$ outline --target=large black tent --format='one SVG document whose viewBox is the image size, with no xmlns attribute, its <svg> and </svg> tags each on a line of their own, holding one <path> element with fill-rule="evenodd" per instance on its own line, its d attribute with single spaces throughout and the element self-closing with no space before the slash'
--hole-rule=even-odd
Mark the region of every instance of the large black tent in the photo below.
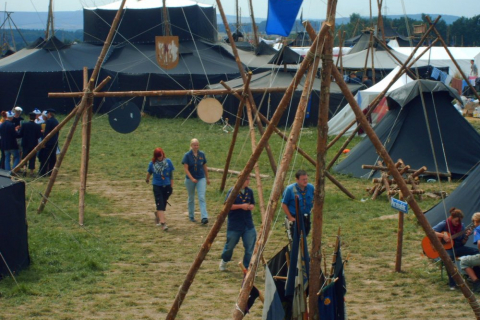
<svg viewBox="0 0 480 320">
<path fill-rule="evenodd" d="M 425 215 L 431 226 L 434 226 L 441 221 L 445 220 L 449 215 L 449 209 L 453 207 L 461 209 L 465 215 L 463 221 L 465 221 L 467 226 L 470 222 L 472 217 L 475 212 L 480 212 L 480 165 L 477 166 L 468 176 L 446 199 L 442 201 L 425 213 Z M 476 247 L 471 240 L 466 243 L 466 245 L 477 248 Z"/>
<path fill-rule="evenodd" d="M 250 84 L 250 88 L 255 89 L 274 87 L 275 88 L 287 88 L 291 82 L 296 73 L 286 72 L 279 72 L 275 70 L 252 75 Z M 285 92 L 276 92 L 267 94 L 259 93 L 254 94 L 254 99 L 260 112 L 269 119 L 271 118 L 283 96 Z M 320 89 L 320 79 L 316 78 L 314 82 L 309 105 L 304 123 L 307 126 L 313 126 L 317 125 L 318 119 L 318 112 Z M 330 88 L 330 100 L 329 117 L 333 116 L 347 104 L 343 94 L 336 83 L 332 82 Z M 293 122 L 296 110 L 301 97 L 305 78 L 304 77 L 294 93 L 290 102 L 291 107 L 288 112 L 284 113 L 278 125 L 290 124 Z M 238 99 L 231 95 L 224 98 L 224 117 L 230 118 L 237 113 L 239 103 Z M 239 88 L 243 86 L 243 79 L 235 79 L 226 83 L 233 88 Z M 353 95 L 363 86 L 356 84 L 347 84 Z M 220 85 L 213 85 L 209 87 L 215 89 L 224 88 Z M 217 98 L 223 99 L 221 96 Z"/>
<path fill-rule="evenodd" d="M 224 80 L 228 80 L 239 76 L 238 67 L 230 53 L 217 43 L 216 16 L 215 7 L 187 0 L 167 2 L 168 12 L 172 35 L 178 36 L 180 41 L 180 54 L 178 67 L 170 70 L 161 69 L 156 61 L 155 38 L 164 34 L 164 27 L 162 2 L 151 0 L 140 1 L 127 0 L 115 38 L 101 69 L 99 79 L 103 80 L 106 76 L 111 76 L 112 80 L 104 90 L 109 91 L 204 89 L 206 85 Z M 5 111 L 19 104 L 27 114 L 35 108 L 44 109 L 54 107 L 58 113 L 69 113 L 80 99 L 48 99 L 48 92 L 78 92 L 83 90 L 83 67 L 87 67 L 91 73 L 97 61 L 111 24 L 121 2 L 119 1 L 101 7 L 84 9 L 84 43 L 66 46 L 55 38 L 45 41 L 38 39 L 33 48 L 22 50 L 10 56 L 0 60 L 0 104 Z M 144 111 L 161 116 L 176 116 L 189 101 L 185 96 L 158 99 L 152 98 L 147 99 L 137 98 L 132 101 Z M 120 99 L 106 99 L 103 101 L 97 100 L 93 107 L 107 112 Z M 193 110 L 194 104 L 184 110 L 183 115 L 188 115 Z"/>
<path fill-rule="evenodd" d="M 408 165 L 415 169 L 425 166 L 431 171 L 436 171 L 435 159 L 438 165 L 438 171 L 442 173 L 451 173 L 453 177 L 460 177 L 467 174 L 480 159 L 480 136 L 477 132 L 452 105 L 451 100 L 460 98 L 454 90 L 440 82 L 425 80 L 416 80 L 390 93 L 387 98 L 389 110 L 385 116 L 374 128 L 377 135 L 394 161 L 401 159 Z M 369 138 L 365 137 L 359 144 L 355 146 L 344 160 L 334 168 L 334 171 L 359 177 L 379 176 L 379 172 L 372 172 L 362 169 L 362 164 L 375 165 L 377 160 L 381 160 Z M 425 109 L 422 103 L 421 92 L 425 103 Z"/>
<path fill-rule="evenodd" d="M 20 181 L 12 181 L 6 171 L 0 170 L 0 199 L 2 199 L 2 204 L 0 208 L 0 279 L 3 276 L 9 276 L 10 272 L 15 273 L 29 266 L 30 260 L 28 249 L 27 227 L 26 220 L 25 193 L 25 183 Z"/>
</svg>

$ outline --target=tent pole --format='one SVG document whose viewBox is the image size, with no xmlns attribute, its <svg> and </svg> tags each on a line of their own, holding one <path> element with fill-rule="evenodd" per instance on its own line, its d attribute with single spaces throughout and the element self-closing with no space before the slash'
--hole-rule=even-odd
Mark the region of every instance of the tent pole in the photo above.
<svg viewBox="0 0 480 320">
<path fill-rule="evenodd" d="M 271 123 L 266 129 L 259 142 L 255 151 L 251 156 L 234 186 L 215 222 L 200 249 L 194 261 L 187 274 L 183 283 L 180 287 L 166 319 L 171 320 L 175 319 L 179 309 L 182 304 L 189 289 L 194 280 L 196 274 L 209 251 L 214 240 L 226 218 L 235 199 L 247 177 L 250 173 L 261 154 L 268 140 L 272 135 L 274 126 L 278 123 L 287 107 L 295 89 L 299 84 L 303 76 L 312 63 L 314 57 L 320 53 L 313 50 L 323 38 L 330 27 L 327 23 L 322 28 L 318 36 L 313 43 L 307 55 L 301 64 L 291 83 L 287 89 L 272 118 Z M 268 218 L 265 222 L 268 223 Z"/>
<path fill-rule="evenodd" d="M 333 183 L 343 192 L 352 199 L 355 199 L 355 196 L 351 193 L 337 180 L 327 171 L 325 171 L 326 177 Z M 315 166 L 317 162 L 309 155 L 306 152 L 296 145 L 295 146 L 295 150 L 301 155 L 308 161 Z M 288 137 L 275 126 L 273 129 L 277 134 L 279 136 L 286 142 L 288 142 Z M 270 121 L 264 116 L 260 113 L 257 113 L 263 122 L 268 125 L 270 124 Z M 232 91 L 232 93 L 237 99 L 241 100 L 243 98 L 237 93 Z M 224 81 L 219 82 L 227 89 L 231 89 Z"/>
<path fill-rule="evenodd" d="M 228 171 L 236 142 L 237 137 L 240 125 L 243 114 L 243 110 L 246 100 L 245 94 L 246 90 L 245 89 L 241 97 L 239 105 L 237 112 L 235 124 L 234 129 L 232 136 L 232 140 L 230 145 L 225 164 L 221 182 L 220 191 L 223 192 L 225 188 L 226 180 L 228 173 Z M 244 87 L 245 88 L 249 87 L 250 82 L 252 73 L 249 73 L 247 80 Z"/>
<path fill-rule="evenodd" d="M 332 26 L 332 32 L 328 33 L 325 39 L 322 54 L 321 81 L 320 92 L 319 111 L 317 126 L 317 134 L 315 184 L 314 197 L 312 213 L 312 232 L 310 256 L 309 281 L 309 297 L 315 297 L 321 286 L 322 243 L 325 195 L 326 169 L 327 160 L 326 159 L 328 139 L 328 118 L 330 99 L 330 88 L 332 79 L 331 75 L 334 64 L 333 59 L 334 31 L 337 0 L 329 0 L 327 6 L 327 15 L 326 19 Z M 310 320 L 314 320 L 319 318 L 318 300 L 310 298 L 308 303 L 309 307 L 308 315 Z M 310 25 L 305 25 L 307 32 L 312 34 L 312 37 L 316 36 L 315 32 Z"/>
<path fill-rule="evenodd" d="M 442 45 L 445 49 L 445 50 L 461 74 L 463 78 L 467 83 L 467 84 L 472 91 L 476 97 L 476 98 L 480 100 L 480 96 L 473 86 L 471 84 L 468 78 L 458 64 L 456 60 L 451 53 L 441 35 L 435 27 L 434 26 L 433 30 L 442 44 Z M 429 16 L 425 16 L 430 25 L 431 24 L 432 24 L 431 20 Z"/>
<path fill-rule="evenodd" d="M 310 94 L 318 67 L 320 62 L 320 54 L 315 54 L 314 61 L 310 66 L 308 74 L 305 78 L 304 86 L 301 98 L 297 109 L 292 127 L 279 168 L 277 172 L 267 208 L 266 217 L 256 244 L 242 288 L 238 297 L 236 307 L 233 312 L 233 319 L 238 320 L 243 319 L 244 315 L 243 310 L 246 310 L 247 301 L 254 282 L 258 264 L 269 234 L 272 222 L 283 188 L 283 184 L 292 158 L 295 145 L 298 141 L 306 110 Z M 311 46 L 310 53 L 312 49 L 321 52 L 323 45 L 320 41 L 324 39 L 326 35 L 322 36 L 319 35 Z M 272 121 L 271 126 L 277 123 Z"/>
<path fill-rule="evenodd" d="M 372 82 L 374 86 L 376 82 L 375 68 L 374 59 L 375 52 L 373 44 L 373 34 L 371 34 L 372 38 L 370 49 L 371 49 L 371 62 L 372 78 Z"/>
<path fill-rule="evenodd" d="M 410 191 L 404 179 L 400 174 L 393 161 L 372 128 L 355 99 L 344 82 L 343 78 L 337 69 L 333 67 L 333 74 L 335 79 L 355 113 L 365 132 L 388 168 L 400 189 L 404 198 L 414 213 L 429 239 L 432 243 L 434 247 L 438 252 L 447 270 L 452 276 L 472 308 L 475 314 L 476 319 L 480 319 L 480 305 L 476 300 L 475 296 L 466 284 L 444 248 L 424 215 L 423 211 L 418 205 L 413 195 Z"/>
</svg>

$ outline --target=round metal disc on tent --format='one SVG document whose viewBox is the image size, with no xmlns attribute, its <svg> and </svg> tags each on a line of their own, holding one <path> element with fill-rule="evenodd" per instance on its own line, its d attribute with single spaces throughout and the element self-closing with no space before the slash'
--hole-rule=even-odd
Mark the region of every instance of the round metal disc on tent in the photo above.
<svg viewBox="0 0 480 320">
<path fill-rule="evenodd" d="M 136 130 L 140 123 L 141 119 L 141 114 L 139 109 L 134 103 L 122 101 L 117 103 L 112 106 L 112 110 L 109 114 L 109 121 L 111 128 L 117 132 L 125 134 L 130 133 Z"/>
<path fill-rule="evenodd" d="M 213 98 L 204 98 L 198 105 L 197 110 L 197 114 L 199 118 L 203 121 L 207 123 L 214 123 L 220 120 L 222 116 L 223 112 L 223 107 L 221 103 L 217 100 Z"/>
</svg>

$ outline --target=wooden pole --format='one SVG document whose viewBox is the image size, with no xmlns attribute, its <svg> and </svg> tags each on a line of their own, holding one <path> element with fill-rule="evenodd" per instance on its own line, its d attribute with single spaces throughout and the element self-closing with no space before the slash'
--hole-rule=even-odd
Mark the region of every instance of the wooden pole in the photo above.
<svg viewBox="0 0 480 320">
<path fill-rule="evenodd" d="M 320 52 L 315 50 L 319 43 L 331 26 L 325 23 L 301 64 L 291 83 L 287 89 L 275 112 L 272 117 L 270 125 L 268 125 L 257 146 L 236 182 L 229 196 L 226 200 L 223 208 L 209 232 L 185 278 L 184 282 L 180 287 L 169 311 L 166 318 L 168 320 L 174 320 L 194 279 L 197 272 L 209 251 L 214 240 L 226 218 L 227 215 L 247 176 L 252 170 L 254 166 L 261 154 L 266 143 L 273 133 L 275 127 L 280 120 L 289 103 L 294 91 L 300 82 L 307 69 L 309 69 L 314 59 Z M 246 277 L 250 276 L 248 272 Z"/>
<path fill-rule="evenodd" d="M 327 4 L 327 12 L 326 21 L 332 25 L 332 30 L 327 35 L 325 39 L 322 55 L 321 82 L 317 128 L 317 142 L 316 151 L 317 155 L 316 162 L 314 198 L 312 213 L 312 232 L 310 258 L 309 279 L 309 283 L 308 288 L 310 297 L 315 297 L 321 286 L 322 240 L 325 193 L 326 169 L 326 160 L 328 137 L 328 118 L 330 99 L 331 72 L 333 64 L 333 55 L 334 31 L 337 0 L 329 0 Z M 308 303 L 308 316 L 310 320 L 319 319 L 318 300 L 311 298 Z M 308 24 L 305 27 L 309 34 L 315 35 L 313 28 Z"/>
<path fill-rule="evenodd" d="M 297 143 L 304 118 L 310 94 L 320 60 L 320 55 L 316 55 L 312 64 L 306 77 L 302 94 L 296 113 L 288 141 L 285 147 L 285 151 L 278 169 L 277 173 L 268 204 L 265 220 L 262 227 L 262 231 L 259 236 L 250 262 L 247 274 L 244 279 L 243 285 L 239 296 L 237 300 L 237 306 L 233 313 L 233 319 L 238 320 L 243 319 L 248 297 L 253 285 L 258 264 L 265 245 L 267 241 L 267 237 L 269 233 L 278 202 L 283 190 L 283 185 L 291 160 L 293 154 L 294 146 Z M 315 41 L 310 50 L 314 49 L 317 51 L 321 50 L 322 45 L 319 41 Z M 316 38 L 325 39 L 319 36 Z"/>
<path fill-rule="evenodd" d="M 145 91 L 141 91 L 101 92 L 94 92 L 94 98 L 128 97 L 152 97 L 187 96 L 223 95 L 229 94 L 226 89 L 207 89 L 205 90 L 167 90 Z M 83 96 L 83 92 L 69 92 L 67 93 L 61 92 L 49 93 L 48 98 L 80 98 Z M 273 87 L 271 88 L 265 88 L 249 89 L 253 93 L 266 93 L 285 92 L 286 87 Z M 243 88 L 233 89 L 236 93 L 242 93 L 244 89 Z"/>
<path fill-rule="evenodd" d="M 463 78 L 467 83 L 467 84 L 472 91 L 476 97 L 476 98 L 480 100 L 480 96 L 470 82 L 468 78 L 460 67 L 448 48 L 447 44 L 446 44 L 441 35 L 435 27 L 433 27 L 433 30 L 442 44 L 442 45 L 456 67 L 459 71 Z M 426 16 L 427 21 L 433 26 L 429 16 Z"/>
<path fill-rule="evenodd" d="M 166 0 L 163 0 L 163 9 L 162 7 L 163 17 L 164 29 L 165 31 L 164 36 L 169 36 L 171 35 L 170 30 L 170 25 L 168 17 L 168 11 L 166 3 Z"/>
<path fill-rule="evenodd" d="M 250 13 L 252 24 L 252 28 L 254 36 L 254 41 L 255 47 L 257 47 L 259 43 L 259 40 L 257 32 L 257 28 L 254 16 L 254 12 L 252 2 L 253 1 L 249 0 L 250 8 Z"/>
<path fill-rule="evenodd" d="M 88 122 L 88 112 L 83 112 L 82 121 L 82 152 L 81 156 L 80 177 L 79 203 L 79 226 L 84 224 L 85 197 L 86 190 L 87 170 L 86 166 L 88 157 L 87 154 L 88 134 L 88 130 L 87 126 Z M 85 66 L 84 71 L 84 91 L 88 90 L 88 70 Z"/>
<path fill-rule="evenodd" d="M 327 171 L 325 171 L 326 177 L 333 183 L 343 192 L 352 199 L 355 199 L 355 196 L 350 192 L 337 180 Z M 300 154 L 315 167 L 317 162 L 307 153 L 295 144 L 295 150 Z M 288 142 L 288 137 L 276 127 L 274 127 L 274 131 L 279 136 L 286 142 Z M 264 116 L 260 113 L 257 113 L 262 121 L 269 126 L 270 121 Z M 243 98 L 238 94 L 232 91 L 232 93 L 237 99 L 241 100 Z M 226 89 L 231 89 L 225 82 L 221 81 L 221 83 Z"/>
<path fill-rule="evenodd" d="M 373 33 L 370 35 L 372 36 L 371 41 L 371 47 L 370 45 L 371 53 L 371 62 L 372 78 L 372 82 L 374 86 L 376 82 L 375 67 L 374 59 L 375 55 L 375 51 L 373 43 Z M 364 74 L 367 75 L 368 77 L 368 74 Z"/>
<path fill-rule="evenodd" d="M 402 257 L 403 244 L 404 224 L 404 213 L 400 211 L 398 211 L 398 225 L 397 240 L 396 261 L 395 266 L 395 270 L 397 273 L 401 273 Z M 403 200 L 402 194 L 400 192 L 400 200 Z"/>
<path fill-rule="evenodd" d="M 227 175 L 234 149 L 239 129 L 243 114 L 243 110 L 246 100 L 245 96 L 246 92 L 244 91 L 243 95 L 241 96 L 240 103 L 238 108 L 237 113 L 234 129 L 232 136 L 232 139 L 227 156 L 221 183 L 220 190 L 222 192 L 224 191 L 226 182 Z M 247 82 L 244 87 L 248 87 L 250 82 L 251 76 L 247 77 Z"/>
<path fill-rule="evenodd" d="M 61 151 L 56 161 L 54 169 L 52 170 L 50 178 L 38 209 L 37 210 L 38 215 L 43 211 L 48 200 L 60 168 L 64 158 L 67 152 L 79 121 L 82 116 L 84 111 L 88 104 L 93 103 L 93 98 L 91 94 L 89 94 L 89 90 L 87 90 L 85 95 L 81 102 L 74 120 Z M 91 85 L 93 85 L 93 81 L 91 81 Z M 51 152 L 57 152 L 55 150 Z"/>
<path fill-rule="evenodd" d="M 336 81 L 355 113 L 365 132 L 372 142 L 381 158 L 389 169 L 391 174 L 396 181 L 404 198 L 411 208 L 432 244 L 439 254 L 447 270 L 451 275 L 468 301 L 475 314 L 476 319 L 480 319 L 480 305 L 476 300 L 475 296 L 466 284 L 444 248 L 424 215 L 423 211 L 418 205 L 404 180 L 400 174 L 393 161 L 372 128 L 352 94 L 348 89 L 347 85 L 344 83 L 343 78 L 337 69 L 333 68 L 333 75 Z"/>
<path fill-rule="evenodd" d="M 239 71 L 242 77 L 244 84 L 247 82 L 247 77 L 243 66 L 240 60 L 234 39 L 230 30 L 229 25 L 220 0 L 217 0 L 217 6 L 225 26 L 227 34 L 231 44 L 232 51 L 235 57 Z M 255 127 L 253 121 L 252 109 L 256 108 L 252 93 L 249 91 L 249 87 L 245 87 L 247 95 L 247 114 L 250 130 L 250 134 L 252 153 L 256 147 Z M 265 204 L 263 192 L 262 182 L 259 176 L 260 174 L 260 169 L 257 162 L 255 166 L 256 179 L 256 183 L 258 195 L 260 209 L 262 217 L 262 222 L 265 215 Z M 276 171 L 276 165 L 272 150 L 267 141 L 266 149 L 273 172 L 274 175 Z M 263 134 L 263 127 L 258 117 L 255 117 L 260 134 Z M 253 19 L 253 9 L 251 6 L 251 13 Z M 256 37 L 255 25 L 253 25 L 255 36 Z"/>
</svg>

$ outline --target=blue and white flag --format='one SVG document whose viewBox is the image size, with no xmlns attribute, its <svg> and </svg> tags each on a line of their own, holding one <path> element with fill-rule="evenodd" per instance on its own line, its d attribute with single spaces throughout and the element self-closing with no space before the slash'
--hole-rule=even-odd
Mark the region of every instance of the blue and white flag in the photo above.
<svg viewBox="0 0 480 320">
<path fill-rule="evenodd" d="M 292 29 L 299 11 L 302 4 L 303 0 L 269 0 L 268 5 L 268 12 L 266 28 L 266 33 L 270 35 L 270 34 L 279 35 L 286 37 L 288 37 Z"/>
<path fill-rule="evenodd" d="M 268 266 L 265 266 L 265 284 L 264 305 L 262 317 L 262 320 L 284 320 L 285 314 L 283 307 L 282 302 L 278 293 L 275 283 Z"/>
</svg>

